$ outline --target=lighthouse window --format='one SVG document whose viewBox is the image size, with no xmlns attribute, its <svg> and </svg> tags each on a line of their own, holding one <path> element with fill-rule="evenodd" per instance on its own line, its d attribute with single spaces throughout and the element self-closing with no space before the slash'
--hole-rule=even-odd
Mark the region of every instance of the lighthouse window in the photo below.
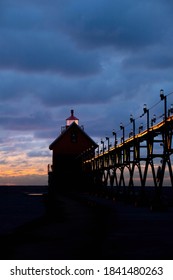
<svg viewBox="0 0 173 280">
<path fill-rule="evenodd" d="M 72 143 L 76 143 L 77 141 L 77 136 L 76 132 L 72 132 L 71 135 L 71 141 Z"/>
</svg>

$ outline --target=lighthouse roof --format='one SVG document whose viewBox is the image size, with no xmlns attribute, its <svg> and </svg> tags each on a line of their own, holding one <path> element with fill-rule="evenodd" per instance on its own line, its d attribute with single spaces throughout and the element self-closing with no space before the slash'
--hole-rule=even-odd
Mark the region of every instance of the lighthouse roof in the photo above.
<svg viewBox="0 0 173 280">
<path fill-rule="evenodd" d="M 79 142 L 77 146 L 86 145 L 86 143 L 83 139 L 88 139 L 88 143 L 86 148 L 85 149 L 85 150 L 90 147 L 93 146 L 95 149 L 98 146 L 84 131 L 80 126 L 75 123 L 77 122 L 72 122 L 70 126 L 68 126 L 66 130 L 65 130 L 50 144 L 49 149 L 52 150 L 53 150 L 56 145 L 60 146 L 59 145 L 64 142 L 64 146 L 65 145 L 69 146 L 65 140 L 66 136 L 70 134 L 70 131 L 77 131 L 82 135 L 82 141 Z M 73 147 L 74 149 L 74 144 Z M 85 144 L 83 143 L 85 142 Z"/>
</svg>

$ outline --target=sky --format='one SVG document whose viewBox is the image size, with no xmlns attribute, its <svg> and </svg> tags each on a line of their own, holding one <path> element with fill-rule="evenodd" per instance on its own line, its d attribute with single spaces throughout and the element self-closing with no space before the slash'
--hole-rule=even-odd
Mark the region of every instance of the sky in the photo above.
<svg viewBox="0 0 173 280">
<path fill-rule="evenodd" d="M 137 123 L 142 121 L 145 125 L 145 116 L 141 117 L 145 103 L 149 109 L 159 102 L 159 107 L 154 107 L 158 121 L 162 110 L 160 102 L 160 89 L 164 89 L 165 95 L 169 95 L 168 106 L 173 102 L 173 49 L 173 0 L 167 0 L 58 0 L 0 0 L 0 185 L 11 185 L 15 184 L 40 185 L 47 185 L 47 165 L 51 163 L 52 151 L 49 150 L 49 146 L 58 135 L 72 108 L 79 121 L 79 125 L 83 125 L 86 133 L 99 144 L 101 138 L 112 137 L 112 129 L 120 133 L 119 128 L 121 121 L 125 127 L 126 134 L 131 130 L 129 122 L 130 114 L 132 114 Z"/>
</svg>

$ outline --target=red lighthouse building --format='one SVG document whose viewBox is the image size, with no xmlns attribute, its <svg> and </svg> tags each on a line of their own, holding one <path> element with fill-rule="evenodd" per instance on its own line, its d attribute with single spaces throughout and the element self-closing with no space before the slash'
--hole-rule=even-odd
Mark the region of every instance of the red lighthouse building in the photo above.
<svg viewBox="0 0 173 280">
<path fill-rule="evenodd" d="M 79 126 L 79 119 L 74 116 L 74 112 L 75 111 L 71 110 L 71 115 L 66 120 L 66 125 L 61 128 L 61 132 L 59 136 L 50 144 L 49 149 L 52 150 L 52 166 L 51 171 L 49 168 L 49 187 L 55 191 L 60 191 L 73 190 L 77 188 L 81 189 L 85 186 L 86 188 L 86 181 L 89 185 L 89 181 L 86 180 L 86 174 L 84 174 L 82 166 L 82 154 L 86 152 L 86 151 L 90 151 L 90 156 L 92 157 L 97 146 L 97 145 L 84 131 L 83 126 Z"/>
</svg>

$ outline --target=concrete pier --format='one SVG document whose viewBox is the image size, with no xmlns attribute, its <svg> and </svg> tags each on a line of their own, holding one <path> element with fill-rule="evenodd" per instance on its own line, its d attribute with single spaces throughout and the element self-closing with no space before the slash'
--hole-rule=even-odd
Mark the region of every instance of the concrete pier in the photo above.
<svg viewBox="0 0 173 280">
<path fill-rule="evenodd" d="M 173 207 L 168 207 L 163 211 L 151 211 L 150 207 L 141 206 L 135 207 L 135 205 L 126 201 L 117 201 L 108 197 L 93 195 L 85 193 L 58 195 L 55 199 L 56 203 L 51 205 L 47 203 L 46 192 L 47 194 L 47 187 L 42 187 L 17 186 L 13 187 L 0 187 L 0 221 L 1 225 L 0 234 L 0 257 L 5 260 L 14 259 L 18 260 L 22 259 L 41 260 L 62 259 L 66 260 L 75 259 L 87 260 L 98 259 L 122 259 L 126 260 L 135 259 L 173 259 Z"/>
</svg>

